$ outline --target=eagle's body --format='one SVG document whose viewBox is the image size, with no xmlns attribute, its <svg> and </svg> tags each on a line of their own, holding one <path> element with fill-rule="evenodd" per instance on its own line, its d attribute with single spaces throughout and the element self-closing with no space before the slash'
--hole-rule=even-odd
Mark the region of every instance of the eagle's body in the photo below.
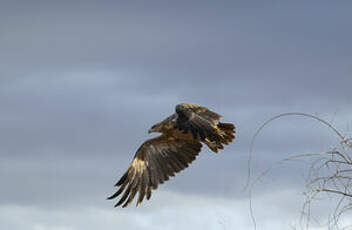
<svg viewBox="0 0 352 230">
<path fill-rule="evenodd" d="M 127 171 L 115 185 L 120 186 L 119 190 L 108 199 L 114 199 L 124 191 L 123 195 L 115 207 L 124 203 L 123 207 L 126 207 L 134 198 L 138 191 L 138 194 L 137 205 L 141 203 L 145 195 L 148 200 L 151 195 L 151 191 L 156 188 L 171 176 L 187 167 L 194 160 L 201 150 L 202 144 L 200 143 L 204 143 L 214 152 L 218 152 L 218 149 L 223 149 L 223 144 L 229 144 L 234 139 L 235 127 L 233 124 L 219 122 L 221 116 L 205 107 L 184 103 L 176 106 L 176 112 L 159 123 L 153 125 L 149 132 L 159 132 L 163 135 L 145 141 L 137 151 L 132 162 Z"/>
</svg>

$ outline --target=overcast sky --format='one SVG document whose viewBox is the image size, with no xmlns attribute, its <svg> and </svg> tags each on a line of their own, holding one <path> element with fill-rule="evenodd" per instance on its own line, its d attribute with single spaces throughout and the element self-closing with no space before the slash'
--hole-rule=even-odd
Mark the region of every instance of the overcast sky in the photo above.
<svg viewBox="0 0 352 230">
<path fill-rule="evenodd" d="M 331 122 L 346 135 L 352 133 L 352 51 L 351 0 L 283 1 L 47 1 L 11 1 L 1 0 L 0 8 L 0 229 L 23 230 L 161 229 L 253 229 L 249 213 L 248 193 L 243 191 L 246 180 L 249 143 L 257 128 L 267 119 L 284 112 L 302 112 L 314 114 Z M 182 102 L 201 104 L 223 115 L 224 121 L 236 123 L 238 133 L 236 141 L 216 155 L 205 147 L 197 160 L 187 169 L 154 191 L 151 199 L 137 208 L 133 205 L 127 209 L 113 209 L 114 203 L 105 199 L 115 191 L 113 185 L 125 171 L 139 145 L 152 136 L 146 133 L 152 125 L 174 112 L 175 105 Z M 315 121 L 292 117 L 273 122 L 258 136 L 253 157 L 254 176 L 291 153 L 325 151 L 338 141 L 331 131 Z M 277 230 L 288 229 L 297 222 L 303 202 L 304 164 L 288 164 L 273 171 L 254 192 L 253 206 L 259 229 Z"/>
</svg>

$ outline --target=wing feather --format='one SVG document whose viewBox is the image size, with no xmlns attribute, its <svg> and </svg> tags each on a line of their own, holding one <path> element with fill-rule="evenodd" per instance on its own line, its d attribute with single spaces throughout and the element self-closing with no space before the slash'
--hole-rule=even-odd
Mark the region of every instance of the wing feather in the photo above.
<svg viewBox="0 0 352 230">
<path fill-rule="evenodd" d="M 112 199 L 116 198 L 121 194 L 123 194 L 120 199 L 116 204 L 115 207 L 122 205 L 122 207 L 127 207 L 137 195 L 137 207 L 143 200 L 145 196 L 147 200 L 149 200 L 153 190 L 176 173 L 186 168 L 194 160 L 195 160 L 201 149 L 201 145 L 198 141 L 192 140 L 183 140 L 162 135 L 147 141 L 138 149 L 132 162 L 127 170 L 116 184 L 120 188 L 111 196 L 107 199 Z"/>
<path fill-rule="evenodd" d="M 143 172 L 142 179 L 141 183 L 140 184 L 139 193 L 137 201 L 137 206 L 143 201 L 145 194 L 147 186 L 148 180 L 147 176 L 146 178 L 147 173 L 150 174 L 150 170 L 147 171 L 149 172 Z"/>
<path fill-rule="evenodd" d="M 123 195 L 119 201 L 115 206 L 116 207 L 122 204 L 127 198 L 129 194 L 132 187 L 132 186 L 131 182 L 125 191 Z"/>
<path fill-rule="evenodd" d="M 151 197 L 151 191 L 152 191 L 151 187 L 147 187 L 147 192 L 146 197 L 148 201 Z"/>
<path fill-rule="evenodd" d="M 115 186 L 119 186 L 123 184 L 127 177 L 128 172 L 126 172 L 121 178 L 115 185 Z"/>
<path fill-rule="evenodd" d="M 147 169 L 147 173 L 146 175 L 142 174 L 144 175 L 145 184 L 153 187 L 153 189 L 156 189 L 158 186 L 160 179 L 160 174 L 159 169 L 155 164 L 155 160 L 153 159 L 152 158 L 149 162 L 149 168 Z M 154 169 L 156 173 L 152 173 L 152 172 Z"/>
</svg>

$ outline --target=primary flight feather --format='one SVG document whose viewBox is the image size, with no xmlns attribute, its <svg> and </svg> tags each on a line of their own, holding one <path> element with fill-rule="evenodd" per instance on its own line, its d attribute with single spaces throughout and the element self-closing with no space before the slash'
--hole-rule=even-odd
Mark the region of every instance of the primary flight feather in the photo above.
<svg viewBox="0 0 352 230">
<path fill-rule="evenodd" d="M 149 129 L 149 133 L 154 132 L 163 133 L 159 136 L 145 141 L 138 149 L 130 166 L 115 186 L 119 187 L 117 191 L 107 199 L 113 199 L 122 194 L 119 201 L 116 203 L 115 207 L 122 205 L 122 207 L 127 207 L 137 195 L 137 206 L 142 202 L 145 197 L 149 200 L 153 189 L 157 189 L 158 185 L 163 183 L 176 173 L 186 168 L 197 156 L 201 150 L 203 143 L 207 145 L 212 151 L 216 153 L 226 145 L 232 142 L 235 137 L 235 126 L 231 123 L 223 123 L 219 122 L 221 116 L 205 107 L 192 104 L 183 103 L 176 106 L 176 112 L 162 121 L 154 125 Z"/>
</svg>

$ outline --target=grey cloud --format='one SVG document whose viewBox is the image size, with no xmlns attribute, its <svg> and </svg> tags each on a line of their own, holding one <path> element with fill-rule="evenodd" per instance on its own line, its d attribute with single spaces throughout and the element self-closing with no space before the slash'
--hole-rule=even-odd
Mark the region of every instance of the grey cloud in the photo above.
<svg viewBox="0 0 352 230">
<path fill-rule="evenodd" d="M 201 195 L 227 199 L 242 199 L 245 195 L 241 190 L 245 183 L 247 157 L 250 139 L 256 130 L 266 119 L 283 112 L 308 112 L 329 120 L 333 118 L 336 110 L 335 124 L 342 130 L 350 123 L 352 78 L 350 58 L 352 32 L 347 29 L 351 20 L 349 1 L 330 2 L 320 1 L 285 3 L 276 1 L 262 2 L 235 1 L 221 4 L 212 2 L 172 2 L 156 1 L 147 5 L 105 1 L 62 1 L 53 3 L 34 1 L 19 4 L 12 1 L 4 1 L 0 10 L 0 60 L 0 157 L 0 180 L 4 188 L 0 192 L 0 205 L 24 205 L 68 209 L 80 205 L 90 205 L 94 207 L 111 207 L 111 203 L 104 200 L 113 190 L 113 184 L 125 170 L 138 146 L 150 137 L 146 134 L 149 127 L 173 112 L 176 103 L 187 102 L 202 104 L 224 115 L 224 120 L 235 123 L 238 128 L 238 139 L 217 156 L 205 148 L 199 159 L 186 170 L 161 187 L 162 192 L 176 191 L 183 195 Z M 258 137 L 254 151 L 253 166 L 256 174 L 279 159 L 296 152 L 324 151 L 336 142 L 335 136 L 319 123 L 301 118 L 286 118 L 269 125 Z M 272 175 L 278 184 L 262 188 L 269 191 L 283 187 L 298 188 L 300 176 L 295 173 L 304 166 L 298 164 L 277 169 Z M 135 228 L 127 217 L 129 229 Z M 157 193 L 149 205 L 159 199 Z"/>
<path fill-rule="evenodd" d="M 124 171 L 138 146 L 148 138 L 146 131 L 151 125 L 173 112 L 175 104 L 179 102 L 174 95 L 146 95 L 137 91 L 127 91 L 132 83 L 127 80 L 113 77 L 109 74 L 101 73 L 91 75 L 83 73 L 62 75 L 58 78 L 34 77 L 16 81 L 2 88 L 3 95 L 12 95 L 3 102 L 3 108 L 7 108 L 8 118 L 2 121 L 3 132 L 1 150 L 3 157 L 15 160 L 3 161 L 3 181 L 10 185 L 3 192 L 3 202 L 54 204 L 53 201 L 64 200 L 69 194 L 72 200 L 83 200 L 94 195 L 96 203 L 101 203 L 108 193 L 113 190 L 112 185 Z M 285 107 L 276 106 L 263 108 L 240 109 L 245 105 L 239 104 L 237 108 L 229 108 L 225 103 L 215 104 L 210 107 L 224 115 L 224 119 L 235 122 L 238 127 L 237 141 L 215 157 L 205 146 L 201 157 L 188 169 L 168 182 L 166 188 L 189 193 L 211 193 L 224 196 L 242 196 L 241 189 L 245 183 L 248 152 L 250 139 L 264 119 L 281 112 Z M 328 130 L 316 123 L 295 118 L 286 119 L 273 124 L 262 132 L 255 146 L 253 167 L 259 171 L 290 153 L 313 151 L 324 151 L 329 145 L 334 143 Z M 22 184 L 15 181 L 25 181 L 29 189 L 24 196 L 21 190 Z M 22 162 L 26 156 L 25 165 L 15 166 L 17 161 Z M 294 176 L 295 170 L 286 172 L 286 176 Z M 261 120 L 258 120 L 258 114 L 262 111 Z M 95 189 L 89 189 L 92 184 L 96 184 Z M 286 177 L 280 179 L 285 184 Z M 98 161 L 101 167 L 96 169 Z M 322 140 L 328 144 L 322 145 Z M 16 167 L 4 167 L 8 165 Z M 11 178 L 6 177 L 11 174 Z"/>
<path fill-rule="evenodd" d="M 145 95 L 136 91 L 128 93 L 130 82 L 125 79 L 119 79 L 103 73 L 95 74 L 74 73 L 58 78 L 33 77 L 10 84 L 3 88 L 2 92 L 14 96 L 7 100 L 7 108 L 12 122 L 3 119 L 2 148 L 2 156 L 11 160 L 2 162 L 3 180 L 8 185 L 2 192 L 2 203 L 26 203 L 48 206 L 64 205 L 69 199 L 74 205 L 82 202 L 102 205 L 109 204 L 103 199 L 114 190 L 112 185 L 125 170 L 138 146 L 149 137 L 146 132 L 150 125 L 173 112 L 173 106 L 179 102 L 175 96 Z M 238 140 L 215 157 L 205 146 L 200 158 L 188 169 L 178 175 L 161 188 L 188 193 L 210 193 L 218 196 L 243 197 L 242 189 L 245 183 L 249 141 L 258 126 L 267 118 L 280 112 L 285 108 L 277 106 L 262 108 L 241 109 L 243 105 L 239 104 L 237 108 L 230 108 L 225 104 L 215 104 L 210 107 L 224 115 L 227 121 L 234 121 L 238 127 Z M 279 159 L 291 153 L 325 151 L 332 142 L 330 132 L 319 124 L 294 118 L 286 119 L 273 124 L 262 132 L 255 146 L 253 166 L 256 172 L 260 172 Z M 287 181 L 287 177 L 296 179 L 295 170 L 284 172 L 285 176 L 278 179 L 282 182 L 279 186 L 292 185 L 292 180 Z M 21 189 L 24 185 L 28 189 L 24 195 Z M 27 163 L 17 166 L 17 161 Z M 261 120 L 257 120 L 260 113 L 262 111 Z M 327 144 L 321 145 L 322 139 Z M 296 122 L 290 125 L 291 120 Z M 16 181 L 24 181 L 24 184 Z"/>
<path fill-rule="evenodd" d="M 63 210 L 59 208 L 47 210 L 29 206 L 13 206 L 9 205 L 0 207 L 0 216 L 3 220 L 2 225 L 14 229 L 21 229 L 25 227 L 32 230 L 43 229 L 52 230 L 60 229 L 67 230 L 94 229 L 98 228 L 111 229 L 121 228 L 128 229 L 172 229 L 189 228 L 196 229 L 200 228 L 207 229 L 215 229 L 223 227 L 228 228 L 235 226 L 240 229 L 249 229 L 253 228 L 253 224 L 249 218 L 248 201 L 243 199 L 237 200 L 232 200 L 199 195 L 187 196 L 178 193 L 166 192 L 161 192 L 159 198 L 152 203 L 138 209 L 134 208 L 125 210 L 113 210 L 100 207 L 78 206 Z M 271 193 L 265 193 L 253 200 L 253 210 L 258 226 L 262 226 L 261 229 L 279 229 L 283 226 L 288 226 L 299 224 L 299 213 L 302 203 L 297 202 L 293 199 L 287 199 L 287 197 L 299 199 L 302 195 L 295 190 L 280 190 L 282 191 Z M 320 206 L 330 207 L 328 203 L 325 203 Z M 16 221 L 15 216 L 23 221 Z M 166 202 L 169 206 L 164 206 Z"/>
</svg>

